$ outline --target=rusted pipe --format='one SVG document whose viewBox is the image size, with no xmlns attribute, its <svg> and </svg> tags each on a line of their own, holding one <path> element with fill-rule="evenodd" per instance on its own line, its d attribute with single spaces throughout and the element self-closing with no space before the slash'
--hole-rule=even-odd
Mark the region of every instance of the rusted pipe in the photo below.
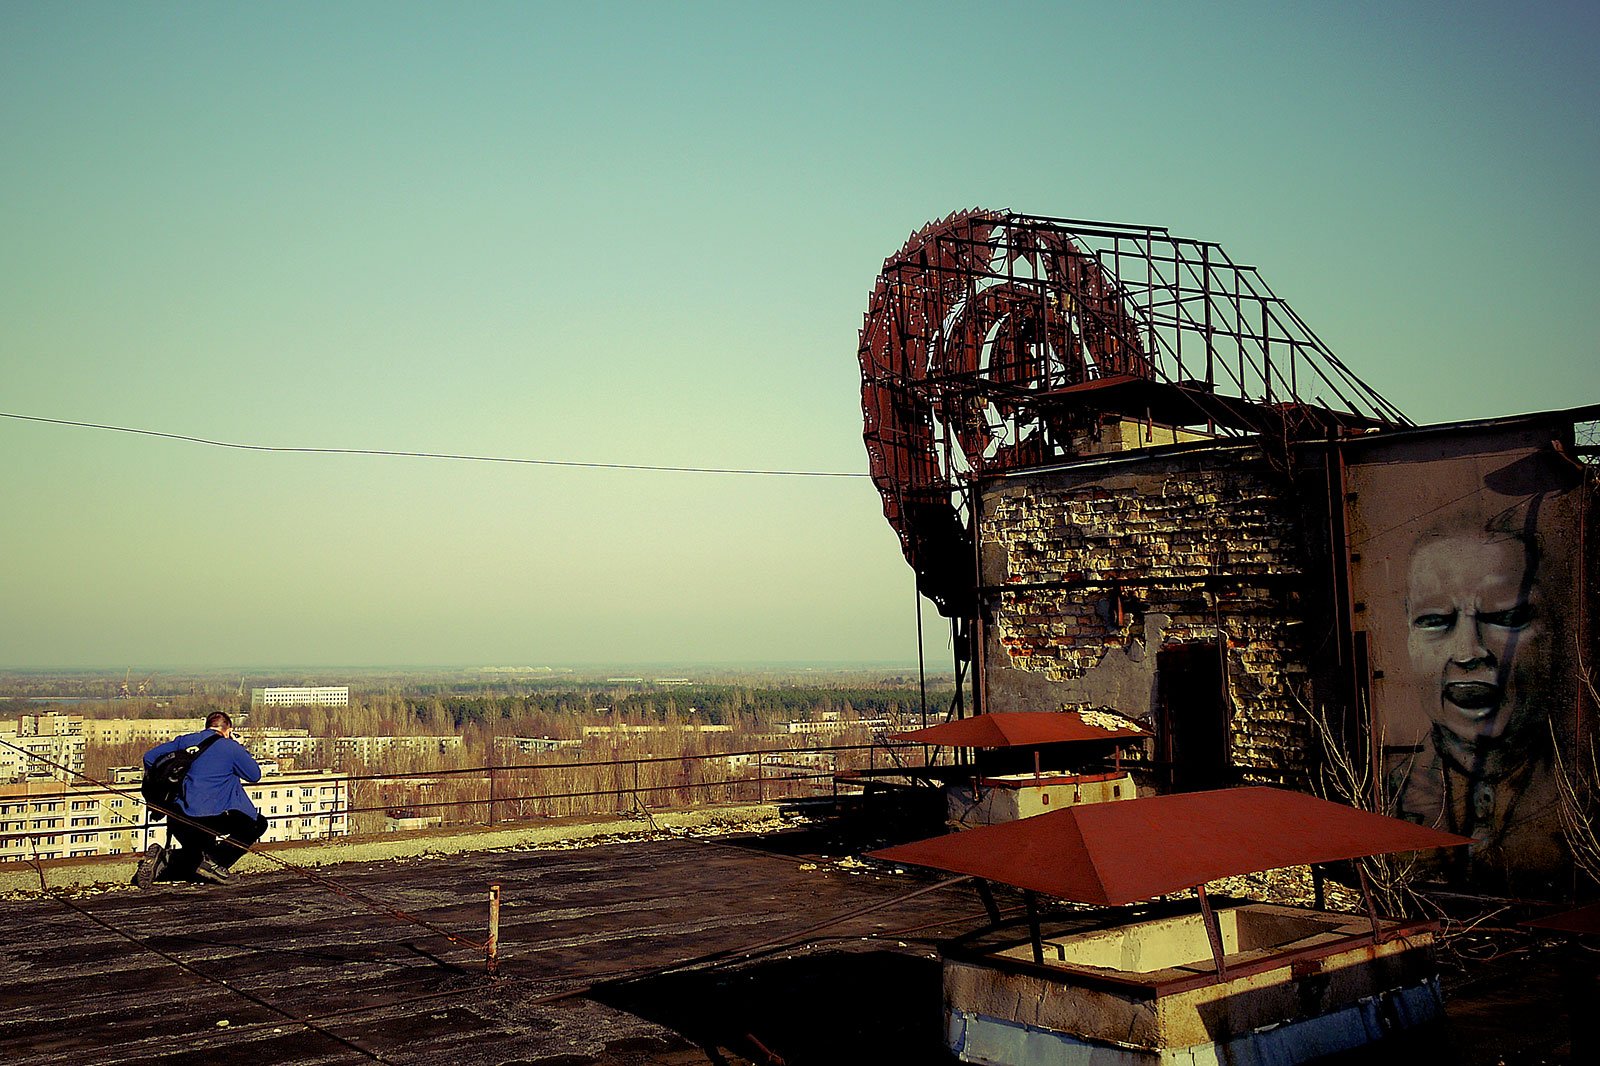
<svg viewBox="0 0 1600 1066">
<path fill-rule="evenodd" d="M 787 1066 L 786 1060 L 771 1050 L 752 1033 L 745 1033 L 746 1038 L 766 1059 L 769 1066 Z"/>
<path fill-rule="evenodd" d="M 492 883 L 489 892 L 489 928 L 486 946 L 486 972 L 490 977 L 498 976 L 498 944 L 499 936 L 501 884 Z"/>
</svg>

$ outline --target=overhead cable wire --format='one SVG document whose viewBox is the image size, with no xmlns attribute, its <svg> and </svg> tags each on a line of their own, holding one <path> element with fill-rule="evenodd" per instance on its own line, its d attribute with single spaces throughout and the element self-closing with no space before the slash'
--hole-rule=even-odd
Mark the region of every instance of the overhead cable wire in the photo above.
<svg viewBox="0 0 1600 1066">
<path fill-rule="evenodd" d="M 56 418 L 0 411 L 0 418 L 76 428 L 92 429 L 167 439 L 219 448 L 256 452 L 331 455 L 357 455 L 428 459 L 566 468 L 647 472 L 858 479 L 871 477 L 867 472 L 746 468 L 605 462 L 387 449 L 265 445 L 212 439 L 174 432 Z"/>
</svg>

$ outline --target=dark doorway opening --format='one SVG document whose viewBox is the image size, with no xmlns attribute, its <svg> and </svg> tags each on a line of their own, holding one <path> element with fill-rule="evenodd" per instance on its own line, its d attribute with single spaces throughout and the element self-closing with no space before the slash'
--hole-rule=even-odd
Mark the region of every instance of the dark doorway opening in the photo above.
<svg viewBox="0 0 1600 1066">
<path fill-rule="evenodd" d="M 1228 756 L 1228 700 L 1223 669 L 1223 651 L 1219 644 L 1180 644 L 1162 648 L 1157 654 L 1158 750 L 1166 768 L 1167 786 L 1174 791 L 1190 791 L 1224 787 L 1231 783 Z"/>
</svg>

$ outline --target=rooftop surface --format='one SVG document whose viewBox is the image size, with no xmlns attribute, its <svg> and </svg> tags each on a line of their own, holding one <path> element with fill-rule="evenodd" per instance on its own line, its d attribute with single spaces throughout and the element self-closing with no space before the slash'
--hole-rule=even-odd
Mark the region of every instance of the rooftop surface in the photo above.
<svg viewBox="0 0 1600 1066">
<path fill-rule="evenodd" d="M 237 876 L 224 888 L 176 886 L 0 903 L 0 1059 L 10 1064 L 447 1062 L 561 1066 L 651 1063 L 950 1063 L 941 1041 L 938 941 L 978 930 L 985 918 L 974 891 L 912 868 L 858 863 L 862 842 L 814 827 L 771 834 L 698 839 L 675 836 L 560 850 L 506 850 L 343 865 L 318 871 L 331 885 L 288 871 Z M 1481 937 L 1482 964 L 1446 976 L 1450 1023 L 1360 1062 L 1565 1063 L 1565 1007 L 1552 956 L 1532 950 L 1526 931 L 1515 947 Z M 483 973 L 489 885 L 502 885 L 500 977 Z"/>
</svg>

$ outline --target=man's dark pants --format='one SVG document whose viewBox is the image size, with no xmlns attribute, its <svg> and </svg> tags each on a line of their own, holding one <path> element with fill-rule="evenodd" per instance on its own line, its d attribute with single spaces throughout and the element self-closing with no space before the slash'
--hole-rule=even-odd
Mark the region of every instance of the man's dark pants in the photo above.
<svg viewBox="0 0 1600 1066">
<path fill-rule="evenodd" d="M 172 834 L 180 846 L 179 850 L 169 853 L 169 863 L 165 877 L 185 880 L 193 874 L 202 856 L 208 855 L 224 869 L 230 868 L 244 853 L 246 849 L 263 835 L 270 823 L 265 816 L 253 816 L 231 810 L 219 815 L 187 818 L 187 822 L 173 820 L 171 827 Z M 217 836 L 228 836 L 232 842 L 218 843 Z"/>
</svg>

